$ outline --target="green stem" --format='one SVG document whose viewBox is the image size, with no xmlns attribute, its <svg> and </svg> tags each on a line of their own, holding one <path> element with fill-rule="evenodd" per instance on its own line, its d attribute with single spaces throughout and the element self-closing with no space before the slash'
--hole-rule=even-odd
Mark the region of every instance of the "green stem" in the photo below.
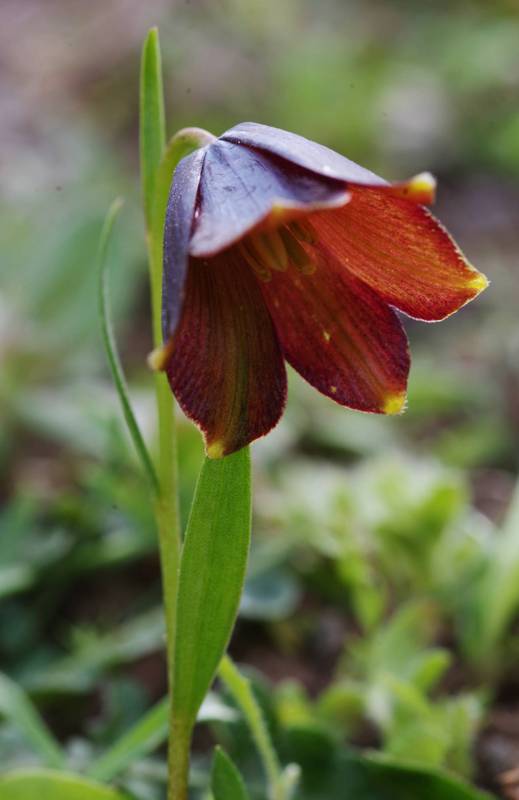
<svg viewBox="0 0 519 800">
<path fill-rule="evenodd" d="M 182 542 L 179 514 L 177 479 L 177 453 L 174 399 L 166 375 L 157 371 L 154 376 L 158 427 L 158 463 L 157 468 L 159 491 L 155 506 L 155 515 L 158 532 L 166 627 L 169 697 L 173 697 L 178 582 Z M 184 129 L 174 136 L 165 151 L 157 172 L 154 197 L 146 239 L 147 243 L 150 278 L 153 342 L 155 348 L 162 346 L 161 312 L 162 294 L 163 229 L 168 190 L 174 170 L 179 160 L 193 150 L 207 143 L 209 134 L 198 129 Z M 179 730 L 172 703 L 170 707 L 170 732 L 168 752 L 169 775 L 168 800 L 186 800 L 189 765 L 190 731 Z"/>
<path fill-rule="evenodd" d="M 249 681 L 239 671 L 231 659 L 226 654 L 220 663 L 218 675 L 226 685 L 240 708 L 247 722 L 264 767 L 269 787 L 269 797 L 273 800 L 283 800 L 282 776 L 280 764 L 272 743 L 263 714 L 255 698 Z"/>
<path fill-rule="evenodd" d="M 154 373 L 158 434 L 158 465 L 159 493 L 155 503 L 155 515 L 158 533 L 166 629 L 169 696 L 172 697 L 173 686 L 178 579 L 181 550 L 181 537 L 178 502 L 177 479 L 177 454 L 174 400 L 166 376 L 162 373 Z M 173 733 L 173 708 L 170 701 L 170 730 L 168 760 L 170 778 L 168 786 L 168 800 L 185 800 L 187 796 L 187 780 L 182 777 L 188 770 L 185 753 L 178 752 L 178 738 Z M 148 235 L 148 251 L 150 271 L 153 338 L 155 347 L 161 345 L 160 314 L 162 259 L 162 242 L 158 243 Z"/>
<path fill-rule="evenodd" d="M 153 343 L 155 349 L 162 346 L 161 315 L 163 243 L 164 222 L 168 196 L 174 170 L 179 160 L 197 147 L 203 146 L 215 137 L 198 129 L 183 129 L 166 145 L 165 109 L 159 36 L 156 27 L 148 31 L 142 48 L 139 101 L 140 111 L 140 162 L 150 281 Z M 178 507 L 176 434 L 173 397 L 165 374 L 156 373 L 154 377 L 158 425 L 158 462 L 156 471 L 158 487 L 154 506 L 158 534 L 166 625 L 169 697 L 173 698 L 178 583 L 182 542 Z M 189 733 L 175 729 L 176 723 L 172 701 L 170 701 L 169 771 L 168 800 L 186 800 L 188 775 L 190 738 Z"/>
<path fill-rule="evenodd" d="M 159 491 L 154 506 L 158 535 L 166 630 L 169 698 L 172 697 L 174 668 L 177 595 L 181 547 L 181 536 L 178 503 L 177 478 L 177 454 L 174 400 L 166 376 L 162 373 L 154 373 L 158 436 L 158 459 L 157 468 Z M 150 282 L 153 344 L 156 348 L 161 345 L 161 320 L 162 246 L 162 235 L 151 224 L 146 236 L 147 242 Z M 168 754 L 170 777 L 168 788 L 168 800 L 184 800 L 188 790 L 177 791 L 178 780 L 173 779 L 180 767 L 179 760 L 174 743 L 176 738 L 170 732 Z M 170 731 L 172 730 L 173 712 L 170 701 Z"/>
<path fill-rule="evenodd" d="M 170 729 L 170 734 L 168 758 L 168 765 L 169 779 L 167 800 L 187 800 L 188 795 L 189 762 L 192 733 L 192 728 L 187 728 L 180 724 L 178 720 L 172 718 Z"/>
</svg>

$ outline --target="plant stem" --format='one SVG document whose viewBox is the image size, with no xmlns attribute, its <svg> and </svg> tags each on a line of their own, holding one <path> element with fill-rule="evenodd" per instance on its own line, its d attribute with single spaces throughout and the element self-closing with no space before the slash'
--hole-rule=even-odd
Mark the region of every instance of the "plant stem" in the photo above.
<svg viewBox="0 0 519 800">
<path fill-rule="evenodd" d="M 172 697 L 174 669 L 177 595 L 181 548 L 181 539 L 178 502 L 177 479 L 177 457 L 174 401 L 166 376 L 162 373 L 154 373 L 158 434 L 158 463 L 159 493 L 155 503 L 155 515 L 158 532 L 166 631 L 169 697 Z M 168 800 L 185 800 L 187 796 L 188 749 L 178 753 L 181 738 L 174 734 L 173 706 L 170 702 L 170 732 L 168 752 L 168 760 L 170 779 L 168 787 Z M 162 266 L 157 257 L 163 248 L 148 240 L 148 248 L 150 267 L 153 331 L 154 345 L 158 347 L 161 343 L 160 320 L 160 294 Z"/>
<path fill-rule="evenodd" d="M 158 531 L 166 625 L 169 697 L 173 698 L 178 583 L 181 551 L 182 546 L 178 504 L 176 432 L 174 410 L 174 399 L 165 373 L 155 372 L 155 385 L 159 445 L 158 462 L 159 494 L 155 506 L 155 513 Z M 212 135 L 198 128 L 187 128 L 179 131 L 173 136 L 164 151 L 158 167 L 155 182 L 155 194 L 151 207 L 147 236 L 147 242 L 150 277 L 153 343 L 155 348 L 160 348 L 162 344 L 161 308 L 162 302 L 163 242 L 164 221 L 169 190 L 173 173 L 180 159 L 212 140 Z M 189 754 L 191 730 L 180 724 L 170 703 L 170 731 L 168 753 L 169 776 L 168 800 L 186 800 L 188 788 Z"/>
<path fill-rule="evenodd" d="M 189 761 L 192 732 L 192 726 L 189 730 L 172 717 L 172 723 L 170 726 L 170 732 L 168 756 L 168 768 L 169 776 L 167 800 L 187 800 L 188 796 Z"/>
<path fill-rule="evenodd" d="M 247 722 L 263 764 L 269 788 L 269 797 L 273 800 L 282 800 L 283 793 L 281 767 L 276 753 L 274 749 L 262 711 L 255 698 L 249 680 L 243 676 L 230 658 L 226 654 L 220 663 L 219 672 L 219 678 L 224 682 L 238 704 Z"/>
<path fill-rule="evenodd" d="M 161 314 L 162 290 L 163 233 L 167 201 L 174 170 L 179 160 L 193 150 L 206 144 L 214 138 L 207 132 L 192 128 L 179 131 L 166 146 L 166 129 L 160 45 L 157 28 L 148 30 L 142 49 L 139 99 L 140 113 L 140 162 L 150 282 L 153 343 L 155 349 L 162 346 Z M 177 600 L 181 551 L 182 547 L 178 503 L 176 434 L 173 396 L 165 374 L 155 373 L 154 379 L 157 414 L 158 440 L 158 462 L 156 470 L 158 489 L 155 495 L 154 508 L 158 532 L 167 640 L 168 683 L 170 702 L 169 718 L 170 726 L 168 761 L 170 776 L 167 800 L 187 800 L 190 731 L 182 729 L 175 717 L 172 700 L 175 669 L 175 655 Z"/>
</svg>

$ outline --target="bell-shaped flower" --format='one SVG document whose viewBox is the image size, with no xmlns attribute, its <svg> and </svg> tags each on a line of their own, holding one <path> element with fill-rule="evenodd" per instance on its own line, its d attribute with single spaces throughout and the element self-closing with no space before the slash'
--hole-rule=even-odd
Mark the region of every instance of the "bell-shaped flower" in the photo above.
<svg viewBox="0 0 519 800">
<path fill-rule="evenodd" d="M 166 217 L 164 251 L 163 320 L 164 346 L 155 362 L 166 371 L 172 390 L 184 411 L 204 431 L 208 456 L 218 457 L 229 454 L 268 432 L 280 420 L 287 397 L 286 361 L 315 388 L 341 405 L 367 412 L 394 414 L 404 409 L 410 358 L 407 338 L 396 310 L 424 322 L 444 319 L 479 294 L 488 285 L 485 277 L 471 266 L 440 223 L 423 207 L 434 200 L 435 181 L 427 172 L 402 183 L 391 184 L 333 151 L 293 134 L 259 124 L 242 123 L 182 160 L 176 169 Z"/>
</svg>

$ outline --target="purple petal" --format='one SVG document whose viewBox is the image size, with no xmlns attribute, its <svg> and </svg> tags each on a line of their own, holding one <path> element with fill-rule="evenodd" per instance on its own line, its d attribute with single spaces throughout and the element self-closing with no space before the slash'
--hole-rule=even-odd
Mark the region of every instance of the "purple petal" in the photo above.
<svg viewBox="0 0 519 800">
<path fill-rule="evenodd" d="M 204 147 L 197 150 L 180 161 L 175 171 L 166 213 L 164 237 L 164 257 L 162 315 L 162 329 L 165 342 L 174 333 L 179 321 L 184 299 L 186 278 L 189 256 L 189 242 L 194 218 L 201 172 L 208 147 Z"/>
<path fill-rule="evenodd" d="M 267 221 L 270 214 L 274 215 L 278 225 L 285 212 L 289 214 L 299 210 L 309 211 L 342 206 L 348 201 L 349 195 L 342 182 L 334 178 L 318 176 L 296 165 L 288 163 L 273 156 L 228 142 L 218 140 L 208 148 L 200 182 L 197 216 L 189 250 L 193 257 L 206 258 L 214 255 L 238 241 L 254 227 Z"/>
<path fill-rule="evenodd" d="M 256 123 L 246 122 L 241 123 L 227 131 L 220 137 L 220 141 L 231 142 L 262 150 L 320 175 L 343 181 L 373 186 L 383 186 L 387 183 L 378 176 L 325 146 L 316 143 L 296 134 L 272 127 Z"/>
</svg>

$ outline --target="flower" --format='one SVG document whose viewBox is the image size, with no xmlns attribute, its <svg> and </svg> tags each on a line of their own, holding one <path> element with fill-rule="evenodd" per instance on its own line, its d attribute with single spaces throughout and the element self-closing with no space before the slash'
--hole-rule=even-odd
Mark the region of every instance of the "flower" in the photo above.
<svg viewBox="0 0 519 800">
<path fill-rule="evenodd" d="M 444 319 L 479 294 L 487 285 L 487 279 L 469 264 L 441 224 L 422 206 L 434 200 L 435 181 L 428 172 L 392 185 L 333 151 L 294 134 L 259 124 L 243 122 L 184 158 L 177 167 L 167 209 L 164 245 L 163 321 L 164 347 L 152 358 L 156 367 L 165 370 L 172 390 L 185 413 L 203 430 L 209 457 L 224 457 L 268 432 L 282 416 L 287 392 L 285 360 L 314 387 L 339 404 L 362 411 L 394 414 L 403 411 L 410 360 L 408 342 L 396 309 L 424 322 Z"/>
</svg>

